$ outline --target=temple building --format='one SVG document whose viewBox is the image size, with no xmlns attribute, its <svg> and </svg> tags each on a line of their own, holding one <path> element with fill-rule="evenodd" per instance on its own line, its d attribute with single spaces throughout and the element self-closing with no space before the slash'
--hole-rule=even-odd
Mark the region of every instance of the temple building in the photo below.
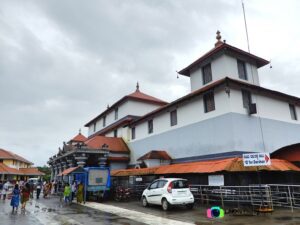
<svg viewBox="0 0 300 225">
<path fill-rule="evenodd" d="M 33 163 L 22 157 L 10 151 L 4 150 L 5 149 L 0 149 L 0 180 L 2 181 L 6 180 L 15 181 L 22 180 L 26 180 L 31 177 L 39 177 L 44 175 L 44 173 L 40 172 L 37 168 L 33 167 L 32 168 Z"/>
<path fill-rule="evenodd" d="M 267 60 L 233 46 L 223 41 L 218 31 L 214 48 L 181 70 L 179 74 L 190 78 L 191 92 L 170 103 L 143 93 L 138 84 L 134 92 L 122 98 L 84 125 L 88 128 L 88 138 L 80 134 L 72 139 L 59 150 L 58 154 L 50 158 L 49 163 L 52 167 L 55 174 L 74 165 L 82 166 L 87 165 L 108 165 L 114 170 L 132 168 L 147 168 L 165 165 L 235 157 L 240 157 L 243 153 L 254 152 L 265 152 L 275 156 L 280 159 L 286 159 L 297 165 L 300 161 L 300 125 L 299 120 L 300 98 L 262 87 L 259 80 L 258 69 L 269 64 Z"/>
</svg>

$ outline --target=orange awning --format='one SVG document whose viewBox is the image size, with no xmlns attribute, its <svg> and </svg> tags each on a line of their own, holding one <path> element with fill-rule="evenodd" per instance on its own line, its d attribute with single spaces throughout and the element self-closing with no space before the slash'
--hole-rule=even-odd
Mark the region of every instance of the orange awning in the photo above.
<svg viewBox="0 0 300 225">
<path fill-rule="evenodd" d="M 77 169 L 79 167 L 73 167 L 66 169 L 57 175 L 58 176 L 65 176 L 71 173 Z"/>
<path fill-rule="evenodd" d="M 158 167 L 138 169 L 114 170 L 111 172 L 111 176 L 121 176 L 152 175 L 175 174 L 201 173 L 213 173 L 222 171 L 233 172 L 243 172 L 260 170 L 273 171 L 296 171 L 300 172 L 300 168 L 289 162 L 285 160 L 275 159 L 271 159 L 271 166 L 248 167 L 244 167 L 242 158 L 226 158 L 228 159 L 204 161 L 187 163 L 167 165 Z"/>
</svg>

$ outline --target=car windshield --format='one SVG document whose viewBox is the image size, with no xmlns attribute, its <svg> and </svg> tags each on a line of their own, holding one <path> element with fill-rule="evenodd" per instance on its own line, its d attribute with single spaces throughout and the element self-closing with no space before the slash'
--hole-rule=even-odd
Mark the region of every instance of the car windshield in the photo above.
<svg viewBox="0 0 300 225">
<path fill-rule="evenodd" d="M 177 180 L 172 182 L 173 186 L 173 189 L 175 189 L 188 188 L 188 184 L 187 180 Z"/>
</svg>

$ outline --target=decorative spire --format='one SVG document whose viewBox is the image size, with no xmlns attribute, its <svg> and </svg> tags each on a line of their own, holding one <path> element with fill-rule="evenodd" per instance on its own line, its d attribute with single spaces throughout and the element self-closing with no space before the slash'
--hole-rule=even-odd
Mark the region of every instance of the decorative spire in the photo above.
<svg viewBox="0 0 300 225">
<path fill-rule="evenodd" d="M 221 45 L 222 43 L 223 45 L 222 39 L 221 41 L 222 36 L 220 34 L 221 32 L 219 30 L 216 32 L 217 36 L 216 35 L 217 42 L 215 43 L 215 47 L 217 47 Z"/>
<path fill-rule="evenodd" d="M 79 134 L 81 134 L 81 127 L 79 130 Z"/>
<path fill-rule="evenodd" d="M 137 92 L 139 92 L 139 82 L 137 82 L 136 89 Z"/>
</svg>

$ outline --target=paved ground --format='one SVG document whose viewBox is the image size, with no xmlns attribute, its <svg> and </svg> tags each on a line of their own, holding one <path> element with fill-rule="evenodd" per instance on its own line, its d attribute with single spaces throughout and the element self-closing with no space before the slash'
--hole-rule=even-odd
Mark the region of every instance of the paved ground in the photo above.
<svg viewBox="0 0 300 225">
<path fill-rule="evenodd" d="M 26 225 L 78 225 L 88 224 L 87 225 L 117 224 L 128 225 L 141 225 L 148 224 L 152 225 L 163 224 L 177 225 L 194 224 L 228 224 L 232 225 L 253 224 L 280 225 L 296 225 L 300 224 L 300 210 L 297 210 L 293 213 L 289 210 L 276 209 L 272 215 L 250 216 L 235 216 L 227 215 L 222 219 L 215 219 L 211 220 L 206 218 L 206 207 L 198 207 L 192 210 L 185 209 L 185 207 L 175 208 L 167 212 L 162 211 L 160 207 L 156 206 L 147 207 L 147 208 L 142 207 L 140 203 L 135 201 L 129 202 L 119 202 L 91 203 L 87 203 L 86 206 L 74 204 L 67 206 L 61 203 L 57 197 L 52 197 L 49 199 L 31 200 L 27 207 L 27 209 L 24 214 L 19 210 L 16 214 L 12 214 L 9 204 L 9 200 L 0 200 L 0 224 L 11 225 L 19 224 Z"/>
</svg>

